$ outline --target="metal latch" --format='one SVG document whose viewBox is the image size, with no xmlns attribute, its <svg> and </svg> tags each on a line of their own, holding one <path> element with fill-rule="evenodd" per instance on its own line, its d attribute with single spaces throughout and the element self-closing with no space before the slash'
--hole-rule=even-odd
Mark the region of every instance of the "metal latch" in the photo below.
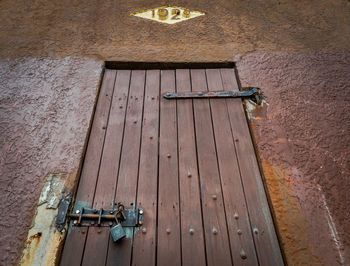
<svg viewBox="0 0 350 266">
<path fill-rule="evenodd" d="M 211 91 L 195 92 L 173 93 L 166 93 L 162 96 L 167 99 L 184 99 L 205 98 L 249 98 L 255 102 L 255 103 L 260 105 L 261 104 L 264 97 L 262 93 L 261 89 L 254 87 L 245 87 L 240 91 Z"/>
<path fill-rule="evenodd" d="M 98 209 L 82 208 L 78 209 L 71 213 L 67 213 L 68 208 L 67 205 L 69 206 L 68 201 L 64 198 L 63 198 L 60 205 L 64 206 L 58 209 L 63 211 L 58 213 L 56 220 L 56 225 L 57 229 L 61 232 L 65 227 L 66 220 L 69 218 L 73 221 L 71 226 L 78 227 L 86 227 L 91 226 L 106 227 L 110 227 L 110 231 L 113 241 L 116 242 L 126 236 L 124 229 L 124 227 L 135 227 L 143 225 L 143 209 L 139 208 L 133 209 L 125 209 L 123 204 L 118 203 L 116 208 L 111 210 Z"/>
</svg>

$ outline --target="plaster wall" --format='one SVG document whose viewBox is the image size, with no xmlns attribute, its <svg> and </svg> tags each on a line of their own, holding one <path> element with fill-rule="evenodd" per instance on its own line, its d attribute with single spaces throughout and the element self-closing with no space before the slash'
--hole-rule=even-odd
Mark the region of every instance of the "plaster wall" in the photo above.
<svg viewBox="0 0 350 266">
<path fill-rule="evenodd" d="M 313 265 L 317 264 L 330 265 L 348 265 L 350 261 L 350 193 L 350 71 L 350 52 L 277 53 L 268 53 L 256 52 L 238 59 L 237 66 L 242 86 L 254 85 L 263 88 L 267 103 L 257 107 L 247 103 L 247 111 L 260 160 L 275 213 L 283 247 L 290 265 Z"/>
<path fill-rule="evenodd" d="M 1 60 L 0 65 L 0 165 L 1 172 L 0 185 L 0 209 L 2 213 L 0 221 L 0 265 L 13 265 L 19 261 L 28 230 L 31 225 L 40 194 L 49 173 L 63 173 L 67 176 L 66 180 L 69 190 L 70 180 L 76 176 L 84 146 L 94 105 L 102 68 L 102 63 L 92 59 L 75 58 L 53 59 L 48 59 L 26 58 L 27 59 Z"/>
<path fill-rule="evenodd" d="M 349 265 L 349 193 L 349 121 L 349 98 L 350 2 L 345 0 L 299 1 L 256 0 L 242 1 L 180 1 L 147 0 L 125 1 L 116 0 L 100 1 L 18 1 L 2 0 L 0 4 L 0 123 L 0 211 L 5 214 L 14 209 L 18 210 L 0 219 L 0 265 L 12 265 L 19 262 L 26 238 L 46 178 L 51 172 L 67 175 L 66 185 L 71 185 L 76 178 L 89 126 L 104 61 L 146 61 L 183 62 L 236 61 L 243 86 L 260 86 L 266 94 L 268 104 L 261 108 L 247 107 L 256 143 L 287 261 L 291 265 Z M 128 15 L 133 12 L 166 4 L 180 6 L 206 12 L 204 16 L 173 25 L 166 25 Z"/>
</svg>

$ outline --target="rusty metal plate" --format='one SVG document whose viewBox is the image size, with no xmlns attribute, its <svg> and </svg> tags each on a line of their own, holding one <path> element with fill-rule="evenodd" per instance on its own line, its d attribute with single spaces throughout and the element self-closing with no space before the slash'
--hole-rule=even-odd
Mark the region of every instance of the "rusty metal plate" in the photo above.
<svg viewBox="0 0 350 266">
<path fill-rule="evenodd" d="M 161 6 L 163 7 L 159 7 L 151 9 L 144 10 L 132 13 L 130 15 L 152 20 L 163 23 L 172 24 L 173 24 L 201 16 L 205 15 L 205 13 L 200 11 L 196 11 L 181 7 L 173 6 Z"/>
</svg>

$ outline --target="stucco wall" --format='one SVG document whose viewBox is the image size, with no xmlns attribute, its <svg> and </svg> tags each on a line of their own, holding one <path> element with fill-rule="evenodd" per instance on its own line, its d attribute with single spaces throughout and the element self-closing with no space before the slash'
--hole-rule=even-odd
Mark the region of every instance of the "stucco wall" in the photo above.
<svg viewBox="0 0 350 266">
<path fill-rule="evenodd" d="M 28 230 L 33 218 L 40 193 L 45 181 L 45 177 L 50 173 L 65 173 L 74 177 L 78 168 L 88 130 L 99 82 L 102 66 L 101 62 L 91 59 L 74 58 L 56 59 L 33 59 L 1 60 L 0 65 L 0 167 L 1 171 L 0 186 L 0 208 L 1 212 L 0 227 L 0 265 L 11 265 L 17 263 L 23 248 Z"/>
<path fill-rule="evenodd" d="M 296 1 L 284 0 L 218 0 L 214 1 L 204 0 L 196 1 L 176 0 L 138 0 L 130 1 L 116 0 L 98 1 L 94 0 L 86 1 L 75 0 L 49 1 L 39 0 L 33 1 L 19 0 L 15 2 L 11 0 L 2 0 L 0 4 L 0 15 L 2 19 L 0 27 L 0 57 L 37 56 L 61 57 L 70 56 L 88 56 L 103 60 L 130 61 L 222 61 L 233 60 L 235 55 L 255 51 L 329 50 L 350 48 L 350 2 L 346 0 L 326 0 L 318 1 L 300 0 Z M 149 21 L 128 15 L 133 12 L 164 5 L 173 5 L 206 12 L 205 16 L 172 25 Z"/>
<path fill-rule="evenodd" d="M 256 108 L 249 105 L 248 110 L 257 147 L 277 219 L 283 246 L 290 264 L 299 265 L 302 261 L 306 265 L 314 264 L 333 265 L 348 265 L 350 261 L 350 222 L 349 217 L 350 195 L 350 149 L 350 52 L 314 52 L 312 53 L 253 53 L 240 58 L 237 63 L 240 79 L 243 86 L 253 85 L 262 88 L 267 98 L 267 104 Z"/>
<path fill-rule="evenodd" d="M 13 209 L 20 210 L 0 219 L 0 265 L 10 265 L 18 262 L 44 181 L 49 172 L 64 172 L 74 180 L 79 165 L 97 91 L 103 61 L 153 61 L 180 62 L 237 61 L 242 84 L 260 86 L 268 97 L 269 105 L 257 110 L 249 106 L 253 132 L 271 196 L 284 249 L 291 265 L 308 264 L 340 264 L 348 258 L 350 238 L 345 229 L 349 219 L 348 173 L 349 165 L 349 94 L 349 90 L 350 2 L 346 0 L 300 1 L 257 0 L 243 1 L 220 0 L 216 1 L 111 0 L 105 1 L 23 1 L 2 0 L 0 4 L 0 117 L 0 212 L 5 213 Z M 129 16 L 130 12 L 170 4 L 206 12 L 205 16 L 172 25 L 166 25 Z"/>
</svg>

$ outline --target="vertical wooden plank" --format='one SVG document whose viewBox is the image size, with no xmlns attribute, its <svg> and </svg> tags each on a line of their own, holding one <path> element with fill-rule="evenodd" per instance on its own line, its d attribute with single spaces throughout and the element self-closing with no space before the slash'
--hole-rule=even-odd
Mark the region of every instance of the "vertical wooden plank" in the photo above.
<svg viewBox="0 0 350 266">
<path fill-rule="evenodd" d="M 76 198 L 74 210 L 84 207 L 91 207 L 93 199 L 100 161 L 104 143 L 105 133 L 110 106 L 116 74 L 116 70 L 106 70 L 104 76 L 97 104 L 86 153 Z M 84 249 L 84 245 L 86 237 L 87 228 L 75 228 L 70 226 L 66 241 L 66 244 L 63 250 L 61 261 L 61 265 L 80 265 Z"/>
<path fill-rule="evenodd" d="M 192 100 L 179 100 L 177 103 L 178 140 L 179 168 L 180 189 L 181 217 L 182 249 L 182 257 L 183 265 L 206 265 L 206 260 L 204 238 L 202 218 L 202 209 L 200 197 L 198 170 L 193 116 L 193 107 Z M 190 73 L 188 69 L 178 69 L 176 72 L 176 82 L 177 92 L 186 92 L 191 91 L 191 86 Z"/>
<path fill-rule="evenodd" d="M 135 205 L 137 187 L 139 160 L 139 155 L 141 136 L 141 131 L 145 77 L 145 70 L 133 70 L 131 73 L 131 77 L 127 110 L 125 125 L 125 130 L 119 171 L 115 198 L 115 202 L 122 202 L 125 206 L 127 208 Z M 131 262 L 131 255 L 133 236 L 133 228 L 124 228 L 127 234 L 126 238 L 114 243 L 110 237 L 107 260 L 107 265 L 129 265 Z"/>
<path fill-rule="evenodd" d="M 171 101 L 161 98 L 160 103 L 161 108 L 160 113 L 160 131 L 159 164 L 159 187 L 158 210 L 158 228 L 157 265 L 181 265 L 180 226 L 179 195 L 178 172 L 177 144 L 176 101 Z M 161 71 L 161 90 L 162 94 L 166 92 L 175 92 L 175 71 L 171 70 Z"/>
<path fill-rule="evenodd" d="M 147 70 L 146 77 L 144 108 L 142 138 L 140 156 L 140 163 L 139 178 L 137 196 L 137 201 L 138 207 L 143 208 L 144 212 L 144 223 L 142 227 L 135 235 L 134 238 L 132 265 L 152 266 L 156 264 L 156 258 L 157 204 L 158 165 L 158 144 L 159 122 L 159 118 L 160 70 Z"/>
<path fill-rule="evenodd" d="M 109 117 L 104 146 L 94 200 L 93 207 L 96 208 L 113 209 L 113 204 L 117 177 L 119 166 L 119 160 L 121 151 L 123 135 L 125 113 L 129 88 L 130 76 L 130 70 L 118 70 L 114 88 L 111 109 Z M 109 228 L 104 227 L 100 228 L 96 227 L 89 227 L 88 232 L 82 265 L 104 265 L 106 259 L 108 244 L 109 232 Z M 99 253 L 99 257 L 95 255 Z"/>
<path fill-rule="evenodd" d="M 250 217 L 254 239 L 260 265 L 284 265 L 274 226 L 267 200 L 258 165 L 248 126 L 243 108 L 241 99 L 228 99 L 227 103 L 231 125 L 235 140 L 235 144 L 236 150 L 247 202 L 248 210 Z M 221 72 L 224 90 L 238 90 L 238 86 L 235 77 L 234 69 L 222 69 Z"/>
<path fill-rule="evenodd" d="M 232 264 L 228 237 L 224 210 L 220 179 L 218 169 L 211 117 L 209 103 L 208 99 L 193 99 L 194 107 L 198 163 L 201 185 L 201 194 L 203 206 L 203 213 L 206 247 L 207 259 L 208 265 L 230 265 Z M 192 84 L 193 91 L 202 91 L 207 89 L 205 70 L 191 70 Z"/>
<path fill-rule="evenodd" d="M 250 224 L 240 173 L 238 166 L 229 118 L 225 99 L 210 99 L 216 146 L 224 200 L 228 228 L 231 246 L 231 252 L 234 264 L 245 265 L 258 265 Z M 208 87 L 209 91 L 214 91 L 223 90 L 221 77 L 219 69 L 206 69 Z"/>
</svg>

